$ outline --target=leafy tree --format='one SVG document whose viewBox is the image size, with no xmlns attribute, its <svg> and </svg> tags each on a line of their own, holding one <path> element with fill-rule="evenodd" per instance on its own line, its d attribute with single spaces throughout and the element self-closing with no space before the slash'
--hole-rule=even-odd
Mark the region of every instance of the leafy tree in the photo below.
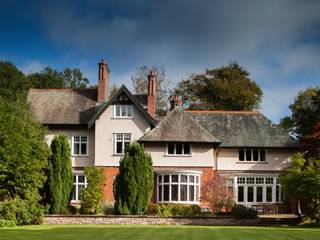
<svg viewBox="0 0 320 240">
<path fill-rule="evenodd" d="M 301 147 L 304 154 L 307 158 L 315 158 L 320 159 L 320 121 L 314 128 L 313 132 L 304 136 L 301 141 Z"/>
<path fill-rule="evenodd" d="M 103 169 L 92 166 L 91 166 L 84 168 L 84 172 L 87 179 L 88 183 L 87 187 L 82 190 L 82 201 L 81 206 L 82 208 L 85 213 L 96 214 L 100 212 L 102 208 L 103 194 L 103 186 L 105 179 L 103 172 Z"/>
<path fill-rule="evenodd" d="M 312 215 L 319 223 L 320 217 L 320 159 L 306 160 L 302 154 L 297 154 L 292 157 L 293 161 L 291 166 L 282 173 L 279 178 L 284 190 L 288 195 L 300 200 L 306 199 L 310 199 L 313 205 L 312 208 Z"/>
<path fill-rule="evenodd" d="M 17 100 L 20 96 L 24 97 L 26 96 L 26 92 L 30 86 L 30 84 L 28 80 L 23 73 L 19 70 L 17 68 L 13 63 L 6 61 L 0 61 L 0 95 L 4 98 L 9 99 L 13 101 Z"/>
<path fill-rule="evenodd" d="M 310 134 L 313 130 L 316 124 L 320 122 L 320 89 L 317 87 L 313 88 L 310 88 L 304 91 L 299 92 L 295 99 L 294 103 L 289 106 L 292 112 L 291 116 L 283 118 L 281 121 L 281 125 L 290 131 L 294 135 L 300 139 L 306 134 Z"/>
<path fill-rule="evenodd" d="M 44 68 L 41 72 L 29 74 L 28 77 L 29 78 L 31 83 L 32 83 L 32 87 L 37 88 L 65 88 L 66 84 L 65 79 L 62 73 L 56 70 L 55 70 L 48 66 L 49 67 Z"/>
<path fill-rule="evenodd" d="M 205 182 L 204 183 L 201 188 L 201 201 L 208 204 L 212 212 L 220 212 L 228 210 L 230 210 L 234 204 L 233 196 L 233 192 L 229 189 L 228 190 L 227 181 L 228 177 L 221 176 L 216 174 L 210 178 Z"/>
<path fill-rule="evenodd" d="M 175 90 L 175 94 L 182 96 L 182 100 L 186 106 L 187 106 L 191 109 L 210 110 L 250 110 L 259 109 L 261 100 L 263 93 L 257 83 L 249 78 L 249 72 L 236 63 L 228 64 L 230 65 L 214 69 L 207 69 L 205 73 L 197 74 L 193 74 L 187 79 L 180 82 Z"/>
<path fill-rule="evenodd" d="M 148 208 L 151 198 L 153 190 L 153 175 L 152 160 L 150 155 L 144 152 L 143 147 L 137 143 L 132 143 L 126 147 L 125 154 L 124 158 L 120 162 L 119 172 L 114 183 L 115 209 L 121 214 L 143 214 Z"/>
<path fill-rule="evenodd" d="M 70 152 L 70 148 L 68 142 L 64 134 L 60 134 L 55 136 L 51 143 L 51 155 L 49 160 L 48 175 L 48 187 L 49 185 L 48 192 L 50 208 L 49 211 L 52 213 L 62 213 L 68 205 L 70 198 L 73 182 L 71 167 Z"/>
<path fill-rule="evenodd" d="M 148 92 L 148 76 L 151 70 L 155 71 L 157 74 L 157 84 L 156 107 L 156 114 L 159 116 L 164 116 L 166 113 L 168 109 L 168 105 L 167 105 L 169 94 L 169 85 L 171 81 L 170 80 L 164 68 L 160 67 L 156 67 L 154 66 L 150 68 L 146 66 L 141 66 L 136 69 L 135 75 L 131 76 L 131 80 L 133 85 L 135 95 L 136 94 L 147 94 Z"/>
<path fill-rule="evenodd" d="M 33 119 L 24 102 L 13 102 L 0 96 L 0 201 L 8 198 L 12 199 L 17 196 L 23 199 L 31 199 L 38 201 L 40 197 L 39 194 L 39 190 L 43 185 L 46 178 L 44 172 L 48 162 L 49 150 L 47 145 L 44 141 L 44 135 L 45 131 L 41 124 Z"/>
<path fill-rule="evenodd" d="M 89 85 L 89 80 L 83 76 L 83 74 L 80 70 L 79 68 L 72 69 L 68 68 L 66 68 L 63 72 L 64 81 L 67 87 L 69 88 L 76 89 L 80 89 L 87 88 L 88 83 Z"/>
</svg>

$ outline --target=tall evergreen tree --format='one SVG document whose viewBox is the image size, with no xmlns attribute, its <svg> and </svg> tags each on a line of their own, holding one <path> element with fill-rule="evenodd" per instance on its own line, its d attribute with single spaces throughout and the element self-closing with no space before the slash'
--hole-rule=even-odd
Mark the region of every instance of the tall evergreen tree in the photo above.
<svg viewBox="0 0 320 240">
<path fill-rule="evenodd" d="M 50 208 L 50 213 L 62 213 L 67 206 L 69 202 L 72 188 L 72 175 L 70 155 L 70 150 L 68 142 L 66 138 L 63 134 L 55 136 L 51 143 L 51 153 L 48 170 L 48 188 L 49 194 L 48 192 Z"/>
<path fill-rule="evenodd" d="M 124 158 L 120 162 L 119 174 L 116 178 L 114 185 L 115 205 L 116 210 L 121 214 L 143 214 L 147 209 L 149 205 L 151 198 L 153 190 L 153 175 L 152 160 L 150 155 L 144 152 L 143 147 L 137 143 L 133 143 L 126 147 Z"/>
</svg>

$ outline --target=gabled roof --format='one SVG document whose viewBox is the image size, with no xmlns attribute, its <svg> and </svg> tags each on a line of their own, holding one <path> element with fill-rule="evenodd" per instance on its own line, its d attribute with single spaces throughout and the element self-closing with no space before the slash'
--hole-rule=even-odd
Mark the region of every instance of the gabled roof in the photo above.
<svg viewBox="0 0 320 240">
<path fill-rule="evenodd" d="M 207 130 L 221 140 L 221 147 L 254 147 L 277 148 L 291 148 L 296 147 L 296 143 L 286 130 L 277 125 L 273 124 L 269 119 L 259 112 L 237 111 L 186 111 L 186 114 L 196 121 Z"/>
<path fill-rule="evenodd" d="M 95 112 L 97 95 L 97 89 L 83 89 L 79 90 L 67 89 L 30 89 L 28 93 L 28 102 L 30 106 L 30 109 L 35 118 L 37 118 L 41 123 L 46 124 L 87 124 L 89 120 Z"/>
<path fill-rule="evenodd" d="M 126 85 L 122 85 L 118 91 L 112 95 L 108 101 L 99 105 L 96 112 L 93 116 L 88 122 L 88 124 L 89 128 L 94 125 L 95 122 L 110 105 L 122 94 L 124 93 L 132 102 L 139 111 L 145 118 L 149 123 L 151 126 L 155 127 L 157 124 L 156 120 L 149 115 L 147 111 L 140 103 L 136 97 L 130 93 L 130 91 L 124 86 Z"/>
<path fill-rule="evenodd" d="M 151 130 L 137 141 L 144 142 L 192 142 L 213 143 L 217 143 L 221 142 L 212 134 L 195 121 L 187 114 L 180 108 L 176 108 L 167 115 L 167 116 L 163 118 L 157 127 Z"/>
</svg>

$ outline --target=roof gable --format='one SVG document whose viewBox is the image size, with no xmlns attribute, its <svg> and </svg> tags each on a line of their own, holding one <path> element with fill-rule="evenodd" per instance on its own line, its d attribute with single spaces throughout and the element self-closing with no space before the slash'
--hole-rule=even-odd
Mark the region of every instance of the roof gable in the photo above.
<svg viewBox="0 0 320 240">
<path fill-rule="evenodd" d="M 195 121 L 180 108 L 176 108 L 168 114 L 164 119 L 162 119 L 158 126 L 147 133 L 141 138 L 138 140 L 141 142 L 191 142 L 214 143 L 219 143 L 219 141 L 214 135 L 209 132 Z"/>
<path fill-rule="evenodd" d="M 157 123 L 155 119 L 151 117 L 148 113 L 140 103 L 136 97 L 130 93 L 130 91 L 124 86 L 126 85 L 122 85 L 119 90 L 114 93 L 107 102 L 102 103 L 98 108 L 96 112 L 92 118 L 88 121 L 89 128 L 94 125 L 95 121 L 99 118 L 108 107 L 122 94 L 125 94 L 143 116 L 149 123 L 151 126 L 155 127 Z"/>
</svg>

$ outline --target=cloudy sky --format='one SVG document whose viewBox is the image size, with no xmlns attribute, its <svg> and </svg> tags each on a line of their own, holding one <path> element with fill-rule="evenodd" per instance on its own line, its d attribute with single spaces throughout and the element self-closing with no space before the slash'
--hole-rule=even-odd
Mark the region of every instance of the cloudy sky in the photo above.
<svg viewBox="0 0 320 240">
<path fill-rule="evenodd" d="M 98 60 L 107 59 L 111 70 L 111 83 L 131 85 L 130 77 L 139 65 L 155 65 L 164 67 L 173 81 L 173 85 L 190 74 L 203 72 L 207 68 L 219 67 L 233 61 L 237 61 L 251 73 L 251 77 L 262 87 L 264 94 L 261 111 L 275 122 L 289 113 L 288 106 L 293 100 L 298 91 L 313 86 L 320 85 L 320 1 L 316 0 L 220 0 L 161 0 L 157 1 L 145 0 L 112 0 L 44 1 L 2 0 L 0 10 L 0 59 L 10 60 L 26 73 L 38 71 L 48 65 L 61 70 L 68 66 L 81 68 L 92 84 L 96 83 Z"/>
</svg>

